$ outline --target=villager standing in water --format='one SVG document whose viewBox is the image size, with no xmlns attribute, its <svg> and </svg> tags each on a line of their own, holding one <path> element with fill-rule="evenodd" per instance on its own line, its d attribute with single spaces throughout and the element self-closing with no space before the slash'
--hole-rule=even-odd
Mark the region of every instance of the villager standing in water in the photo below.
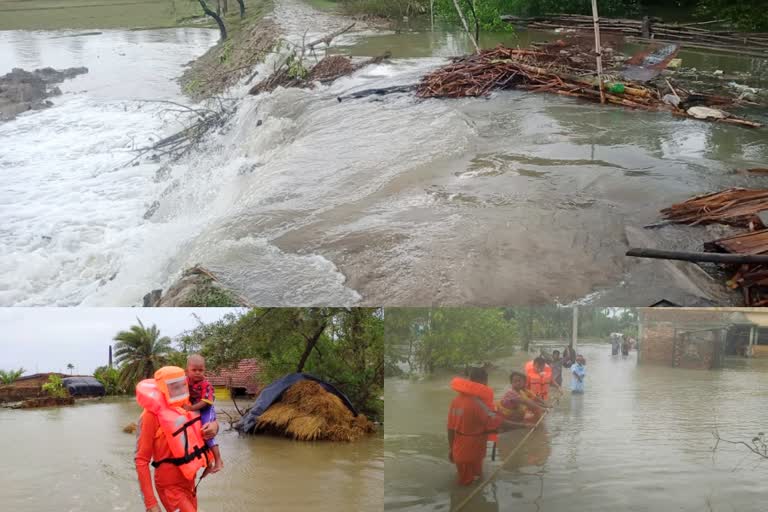
<svg viewBox="0 0 768 512">
<path fill-rule="evenodd" d="M 586 374 L 585 366 L 586 364 L 585 358 L 581 355 L 576 355 L 576 363 L 571 368 L 571 372 L 573 377 L 571 381 L 571 387 L 572 393 L 580 394 L 584 392 L 584 381 Z"/>
<path fill-rule="evenodd" d="M 552 353 L 552 361 L 550 362 L 550 366 L 552 369 L 552 375 L 553 381 L 559 386 L 557 387 L 562 387 L 562 378 L 563 360 L 561 359 L 559 350 L 554 350 Z"/>
</svg>

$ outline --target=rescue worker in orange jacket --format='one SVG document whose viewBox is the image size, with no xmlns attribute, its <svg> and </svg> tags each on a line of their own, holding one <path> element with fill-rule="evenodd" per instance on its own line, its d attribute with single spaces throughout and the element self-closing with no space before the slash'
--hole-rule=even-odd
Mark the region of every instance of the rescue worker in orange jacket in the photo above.
<svg viewBox="0 0 768 512">
<path fill-rule="evenodd" d="M 453 399 L 450 407 L 447 426 L 449 447 L 449 459 L 456 465 L 459 485 L 468 485 L 482 476 L 482 466 L 486 453 L 489 436 L 493 436 L 499 428 L 505 426 L 504 417 L 495 411 L 493 390 L 487 386 L 488 375 L 483 368 L 472 368 L 469 374 L 469 380 L 457 377 L 452 380 L 451 387 L 460 394 Z"/>
<path fill-rule="evenodd" d="M 147 512 L 161 512 L 158 501 L 153 489 L 151 473 L 149 467 L 151 463 L 156 466 L 154 474 L 154 483 L 160 501 L 167 512 L 197 512 L 197 502 L 194 474 L 191 479 L 185 476 L 180 465 L 169 463 L 158 464 L 159 461 L 171 460 L 175 458 L 169 445 L 167 434 L 163 430 L 158 415 L 145 409 L 138 422 L 135 464 L 141 492 Z M 157 390 L 162 393 L 167 404 L 178 403 L 177 397 L 187 395 L 185 379 L 176 386 L 168 386 L 158 385 Z M 218 432 L 218 423 L 214 421 L 201 428 L 203 439 L 213 438 Z M 161 383 L 164 371 L 171 367 L 158 369 L 155 380 Z"/>
<path fill-rule="evenodd" d="M 549 389 L 552 384 L 559 390 L 560 386 L 552 379 L 552 370 L 543 357 L 539 356 L 533 360 L 526 363 L 525 368 L 525 372 L 527 380 L 526 387 L 533 395 L 542 400 L 546 401 L 549 397 Z"/>
</svg>

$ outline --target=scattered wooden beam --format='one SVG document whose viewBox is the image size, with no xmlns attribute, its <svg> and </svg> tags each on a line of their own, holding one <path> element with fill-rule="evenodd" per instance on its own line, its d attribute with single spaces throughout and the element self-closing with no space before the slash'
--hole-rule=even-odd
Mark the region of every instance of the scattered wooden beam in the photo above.
<svg viewBox="0 0 768 512">
<path fill-rule="evenodd" d="M 642 258 L 674 260 L 693 262 L 702 262 L 728 264 L 734 265 L 753 264 L 768 264 L 768 255 L 721 254 L 717 253 L 697 252 L 676 251 L 653 249 L 633 248 L 626 252 L 626 256 Z"/>
</svg>

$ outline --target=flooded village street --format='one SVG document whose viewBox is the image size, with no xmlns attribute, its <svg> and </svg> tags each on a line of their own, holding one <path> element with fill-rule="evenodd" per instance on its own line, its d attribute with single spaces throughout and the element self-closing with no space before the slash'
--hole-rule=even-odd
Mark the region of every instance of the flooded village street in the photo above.
<svg viewBox="0 0 768 512">
<path fill-rule="evenodd" d="M 647 305 L 663 298 L 681 303 L 728 303 L 739 300 L 720 283 L 705 285 L 657 262 L 631 260 L 623 254 L 643 236 L 678 249 L 696 249 L 720 229 L 707 227 L 642 230 L 642 226 L 657 221 L 659 209 L 694 195 L 733 186 L 761 187 L 766 177 L 735 174 L 736 170 L 762 166 L 768 159 L 768 139 L 763 131 L 585 103 L 569 98 L 518 91 L 495 92 L 485 99 L 419 100 L 410 93 L 337 101 L 362 90 L 414 84 L 452 56 L 470 52 L 468 40 L 457 31 L 404 30 L 396 32 L 363 26 L 334 40 L 334 52 L 366 57 L 391 52 L 392 58 L 315 89 L 282 88 L 251 97 L 242 83 L 227 94 L 238 103 L 237 113 L 199 151 L 171 165 L 146 160 L 136 167 L 119 168 L 135 155 L 130 149 L 174 132 L 179 122 L 158 114 L 164 107 L 138 102 L 154 96 L 184 102 L 173 78 L 183 71 L 182 64 L 205 51 L 217 39 L 213 30 L 192 28 L 136 32 L 113 30 L 96 35 L 12 31 L 0 34 L 0 63 L 8 68 L 77 65 L 91 66 L 91 72 L 63 85 L 65 93 L 52 108 L 0 125 L 3 148 L 0 159 L 7 185 L 0 198 L 6 243 L 0 251 L 0 305 L 136 305 L 151 289 L 170 287 L 184 269 L 199 263 L 215 272 L 222 282 L 257 305 L 331 304 L 335 305 L 510 304 L 583 301 L 598 304 Z M 329 33 L 350 23 L 345 16 L 317 10 L 301 0 L 275 0 L 272 16 L 286 40 Z M 683 51 L 684 64 L 704 71 L 749 72 L 758 80 L 767 73 L 764 59 Z M 523 45 L 542 35 L 523 32 L 484 35 L 483 44 Z M 256 68 L 262 76 L 270 73 L 274 60 Z M 765 121 L 764 112 L 757 110 L 748 115 Z M 103 66 L 106 58 L 127 64 Z M 150 62 L 153 70 L 129 62 Z"/>
<path fill-rule="evenodd" d="M 567 392 L 544 421 L 544 427 L 534 432 L 529 441 L 515 454 L 500 475 L 464 508 L 465 512 L 497 511 L 552 512 L 567 510 L 618 511 L 740 511 L 757 512 L 763 510 L 765 469 L 764 460 L 741 446 L 720 444 L 713 453 L 715 425 L 724 439 L 750 441 L 768 423 L 768 413 L 763 406 L 768 395 L 768 360 L 728 358 L 723 369 L 710 371 L 637 365 L 635 350 L 628 357 L 612 356 L 609 344 L 584 344 L 577 349 L 587 357 L 586 392 L 580 396 Z M 385 511 L 429 512 L 453 510 L 473 489 L 457 487 L 455 469 L 447 458 L 446 421 L 449 404 L 455 393 L 449 388 L 450 373 L 421 379 L 388 378 L 385 384 L 388 398 L 385 427 Z M 508 386 L 508 371 L 521 367 L 529 358 L 520 355 L 492 362 L 499 368 L 490 373 L 489 385 L 495 390 L 497 400 Z M 489 449 L 483 476 L 487 476 L 522 438 L 525 429 L 500 435 L 496 462 L 491 462 Z M 564 387 L 568 389 L 568 377 L 564 371 Z"/>
</svg>

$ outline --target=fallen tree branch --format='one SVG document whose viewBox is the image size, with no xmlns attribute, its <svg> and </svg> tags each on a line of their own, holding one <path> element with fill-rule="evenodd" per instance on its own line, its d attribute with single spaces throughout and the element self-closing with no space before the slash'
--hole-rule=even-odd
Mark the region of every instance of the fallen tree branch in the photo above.
<svg viewBox="0 0 768 512">
<path fill-rule="evenodd" d="M 312 51 L 316 45 L 325 42 L 326 46 L 330 46 L 332 40 L 337 37 L 347 32 L 353 28 L 357 23 L 353 23 L 343 28 L 325 36 L 309 43 L 304 46 Z"/>
<path fill-rule="evenodd" d="M 764 433 L 760 433 L 752 439 L 752 445 L 744 441 L 735 441 L 721 438 L 717 429 L 712 433 L 716 440 L 715 447 L 714 445 L 712 452 L 716 451 L 720 442 L 735 445 L 743 445 L 753 453 L 765 459 L 768 459 L 768 444 L 766 444 Z"/>
</svg>

